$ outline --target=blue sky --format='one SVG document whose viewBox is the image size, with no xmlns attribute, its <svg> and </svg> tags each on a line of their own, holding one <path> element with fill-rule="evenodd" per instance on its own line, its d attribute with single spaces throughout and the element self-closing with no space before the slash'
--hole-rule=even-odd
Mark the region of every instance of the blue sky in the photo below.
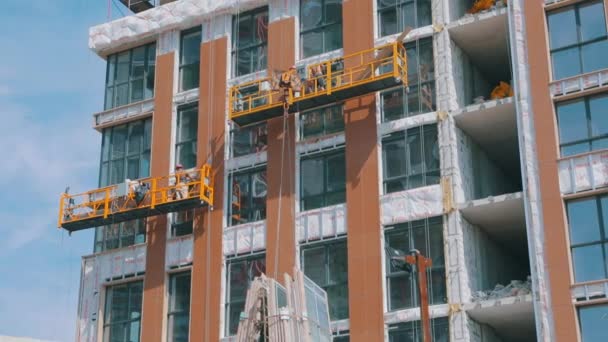
<svg viewBox="0 0 608 342">
<path fill-rule="evenodd" d="M 70 236 L 56 228 L 58 197 L 67 184 L 74 192 L 84 191 L 97 186 L 100 136 L 92 127 L 92 113 L 102 111 L 105 62 L 88 49 L 88 27 L 108 21 L 107 0 L 4 0 L 0 18 L 0 185 L 0 329 L 0 335 L 27 336 L 56 341 L 74 341 L 81 256 L 92 253 L 93 239 L 92 231 L 78 232 Z M 113 17 L 120 16 L 118 9 L 112 6 Z"/>
</svg>

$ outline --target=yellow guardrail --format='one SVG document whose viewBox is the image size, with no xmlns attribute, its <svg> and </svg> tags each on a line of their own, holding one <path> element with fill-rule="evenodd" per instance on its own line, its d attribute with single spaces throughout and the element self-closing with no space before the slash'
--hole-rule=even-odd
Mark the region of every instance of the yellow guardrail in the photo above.
<svg viewBox="0 0 608 342">
<path fill-rule="evenodd" d="M 278 86 L 278 75 L 273 75 L 231 87 L 229 94 L 229 110 L 231 120 L 240 117 L 278 107 L 283 106 L 285 100 L 290 104 L 320 96 L 329 95 L 336 92 L 390 78 L 395 78 L 407 86 L 407 57 L 405 48 L 401 42 L 395 42 L 341 57 L 306 66 L 306 79 L 301 80 L 299 88 L 290 89 L 288 99 L 283 99 L 283 93 Z M 362 93 L 356 96 L 365 95 Z"/>
<path fill-rule="evenodd" d="M 63 193 L 60 197 L 58 227 L 88 220 L 101 219 L 107 219 L 116 214 L 143 209 L 153 209 L 166 204 L 178 204 L 187 200 L 199 199 L 209 205 L 213 205 L 213 177 L 211 167 L 206 164 L 198 169 L 182 171 L 162 177 L 152 177 L 134 180 L 128 180 L 123 183 L 73 195 Z"/>
</svg>

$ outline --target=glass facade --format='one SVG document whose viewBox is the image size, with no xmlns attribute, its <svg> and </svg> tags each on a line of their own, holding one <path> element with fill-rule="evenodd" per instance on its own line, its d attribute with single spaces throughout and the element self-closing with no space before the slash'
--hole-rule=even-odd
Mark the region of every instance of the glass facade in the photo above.
<svg viewBox="0 0 608 342">
<path fill-rule="evenodd" d="M 421 321 L 412 321 L 410 322 L 402 323 L 389 326 L 389 342 L 408 342 L 423 341 L 423 335 Z M 437 318 L 431 319 L 431 326 L 432 342 L 446 342 L 450 341 L 449 328 L 449 322 L 447 317 L 443 317 L 441 318 Z"/>
<path fill-rule="evenodd" d="M 552 65 L 553 69 L 553 79 L 557 80 L 602 69 L 608 68 L 608 39 L 603 1 L 585 1 L 558 10 L 549 12 L 547 16 Z"/>
<path fill-rule="evenodd" d="M 228 213 L 228 223 L 231 225 L 236 225 L 244 223 L 262 220 L 266 218 L 267 181 L 266 172 L 265 168 L 236 173 L 230 175 L 230 210 Z"/>
<path fill-rule="evenodd" d="M 235 77 L 252 73 L 267 68 L 268 14 L 268 7 L 263 7 L 250 11 L 241 13 L 233 17 L 232 53 L 233 73 Z"/>
<path fill-rule="evenodd" d="M 608 318 L 608 305 L 604 304 L 605 305 L 597 305 L 583 306 L 578 308 L 578 314 L 581 333 L 581 342 L 602 342 L 606 340 L 607 335 L 606 321 Z"/>
<path fill-rule="evenodd" d="M 155 64 L 156 58 L 156 43 L 149 44 L 108 56 L 107 61 L 105 97 L 105 102 L 104 109 L 109 109 L 148 99 L 153 97 L 154 91 Z"/>
<path fill-rule="evenodd" d="M 197 154 L 198 110 L 198 105 L 189 105 L 178 108 L 177 122 L 176 147 L 176 164 L 181 164 L 185 170 L 186 169 L 196 167 L 197 161 Z"/>
<path fill-rule="evenodd" d="M 247 291 L 254 278 L 266 272 L 265 255 L 255 255 L 227 260 L 227 265 L 226 270 L 227 278 L 225 311 L 226 317 L 226 336 L 236 335 L 240 318 L 240 314 L 244 308 L 246 300 Z"/>
<path fill-rule="evenodd" d="M 332 241 L 301 246 L 301 263 L 304 274 L 326 291 L 328 299 L 330 319 L 335 320 L 347 319 L 349 315 L 348 292 L 348 260 L 346 239 L 337 239 Z"/>
<path fill-rule="evenodd" d="M 106 288 L 103 329 L 103 342 L 139 342 L 140 338 L 142 307 L 143 281 L 139 281 L 124 284 L 111 286 Z"/>
<path fill-rule="evenodd" d="M 169 276 L 169 289 L 167 330 L 168 336 L 167 341 L 172 342 L 189 342 L 189 336 L 190 304 L 191 280 L 191 275 L 190 271 L 172 274 Z"/>
<path fill-rule="evenodd" d="M 403 32 L 407 27 L 418 28 L 432 24 L 431 5 L 431 0 L 377 0 L 379 31 L 380 37 Z"/>
<path fill-rule="evenodd" d="M 300 163 L 300 195 L 301 209 L 303 211 L 344 203 L 346 198 L 346 180 L 345 159 L 344 150 L 340 151 L 303 158 Z"/>
<path fill-rule="evenodd" d="M 301 52 L 302 58 L 313 56 L 339 49 L 343 47 L 342 24 L 342 0 L 300 0 L 300 34 Z"/>
<path fill-rule="evenodd" d="M 558 122 L 561 156 L 567 156 L 597 150 L 608 148 L 608 95 L 602 94 L 603 95 L 592 96 L 581 98 L 575 100 L 557 104 L 556 109 Z"/>
<path fill-rule="evenodd" d="M 200 54 L 201 38 L 201 27 L 197 25 L 197 27 L 181 32 L 180 43 L 180 63 L 179 68 L 180 90 L 184 91 L 199 87 Z"/>
<path fill-rule="evenodd" d="M 258 125 L 240 128 L 236 127 L 231 131 L 232 139 L 231 152 L 233 157 L 238 157 L 254 153 L 265 151 L 267 148 L 267 126 L 265 122 Z"/>
<path fill-rule="evenodd" d="M 300 115 L 301 138 L 305 139 L 323 136 L 344 131 L 344 116 L 342 108 L 342 105 L 334 105 L 332 106 L 305 112 Z"/>
</svg>

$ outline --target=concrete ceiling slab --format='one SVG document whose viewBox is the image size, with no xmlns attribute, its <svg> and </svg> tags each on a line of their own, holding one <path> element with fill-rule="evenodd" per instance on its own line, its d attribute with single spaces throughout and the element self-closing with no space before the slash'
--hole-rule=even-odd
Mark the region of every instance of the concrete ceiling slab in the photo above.
<svg viewBox="0 0 608 342">
<path fill-rule="evenodd" d="M 492 327 L 499 336 L 506 342 L 536 342 L 536 332 L 534 314 L 534 307 L 530 296 L 526 296 L 531 300 L 517 301 L 519 298 L 509 298 L 486 301 L 488 305 L 478 307 L 467 310 L 467 314 L 477 322 L 486 324 Z"/>
</svg>

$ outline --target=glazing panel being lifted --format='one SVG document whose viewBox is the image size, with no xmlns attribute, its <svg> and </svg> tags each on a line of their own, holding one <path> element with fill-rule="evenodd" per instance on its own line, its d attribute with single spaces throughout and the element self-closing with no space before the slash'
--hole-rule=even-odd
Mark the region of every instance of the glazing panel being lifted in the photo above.
<svg viewBox="0 0 608 342">
<path fill-rule="evenodd" d="M 310 65 L 305 68 L 305 78 L 301 77 L 294 67 L 283 73 L 270 72 L 269 76 L 258 80 L 233 86 L 230 90 L 229 108 L 230 114 L 230 119 L 240 126 L 250 125 L 283 115 L 286 108 L 289 113 L 297 112 L 367 94 L 390 87 L 402 84 L 407 86 L 407 62 L 406 51 L 402 42 L 398 41 L 349 55 Z"/>
<path fill-rule="evenodd" d="M 126 180 L 122 183 L 74 195 L 63 193 L 60 199 L 58 226 L 71 232 L 84 229 L 172 212 L 208 205 L 213 206 L 213 177 L 210 165 L 204 165 L 202 168 L 177 172 L 167 176 L 146 178 L 135 180 Z"/>
</svg>

